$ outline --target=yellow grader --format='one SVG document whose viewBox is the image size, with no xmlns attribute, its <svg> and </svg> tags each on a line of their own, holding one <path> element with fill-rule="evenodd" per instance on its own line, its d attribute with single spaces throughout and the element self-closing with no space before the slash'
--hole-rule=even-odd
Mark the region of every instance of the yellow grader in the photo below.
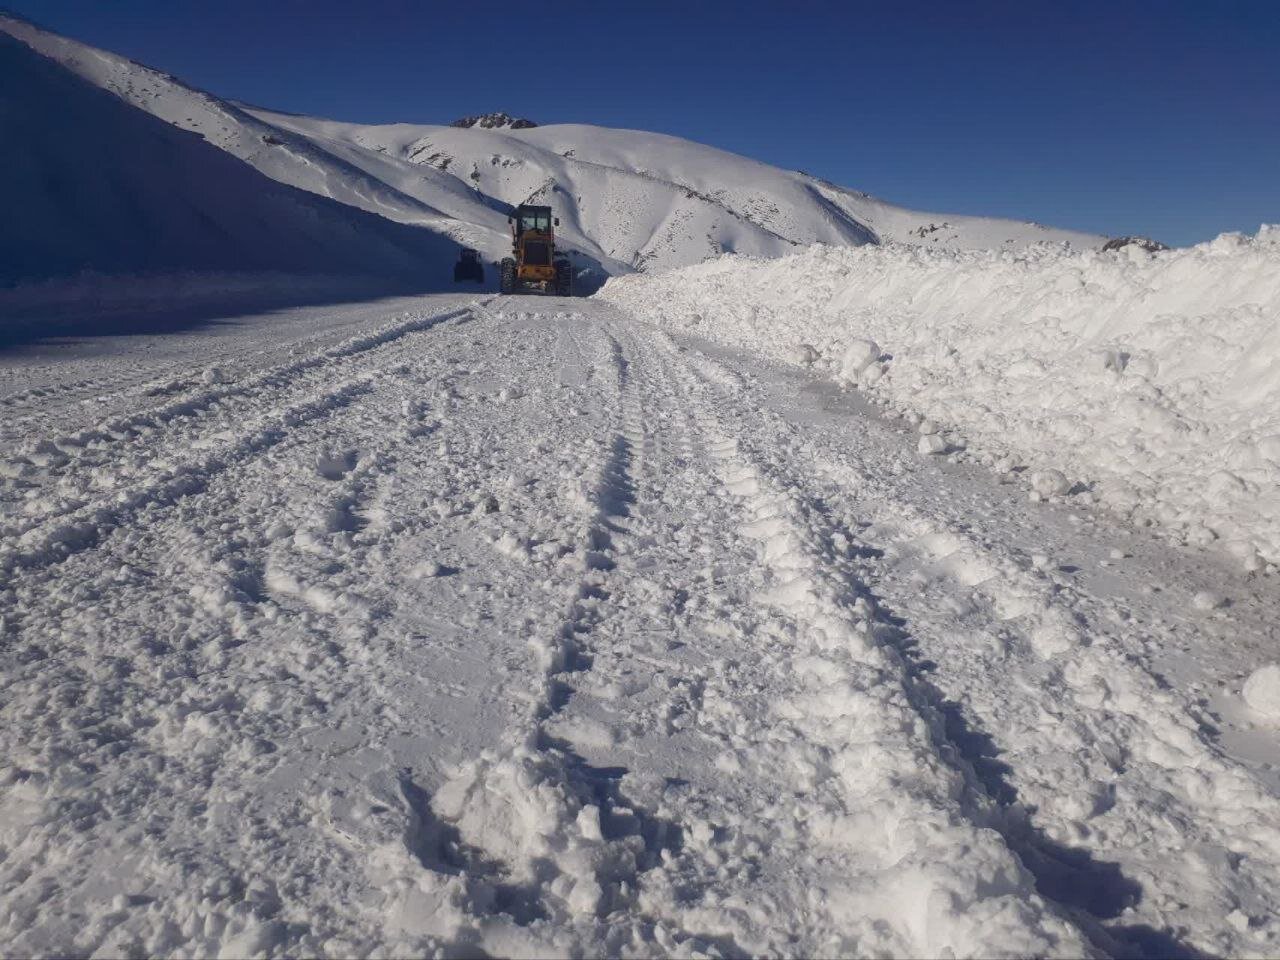
<svg viewBox="0 0 1280 960">
<path fill-rule="evenodd" d="M 556 255 L 553 226 L 559 226 L 559 218 L 552 218 L 551 207 L 521 204 L 508 219 L 511 225 L 513 241 L 513 257 L 503 258 L 500 267 L 500 289 L 502 294 L 537 293 L 567 296 L 571 293 L 571 267 L 569 259 Z"/>
</svg>

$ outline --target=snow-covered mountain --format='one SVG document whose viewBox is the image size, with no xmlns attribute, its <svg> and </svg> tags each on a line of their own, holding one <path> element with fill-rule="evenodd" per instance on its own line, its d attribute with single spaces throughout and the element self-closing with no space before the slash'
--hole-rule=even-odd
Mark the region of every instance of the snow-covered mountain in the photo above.
<svg viewBox="0 0 1280 960">
<path fill-rule="evenodd" d="M 0 284 L 73 275 L 89 270 L 101 274 L 186 271 L 270 272 L 410 278 L 424 274 L 423 263 L 448 258 L 455 245 L 437 232 L 397 223 L 272 180 L 194 135 L 168 125 L 74 76 L 7 35 L 0 35 L 0 208 L 5 211 L 5 228 L 0 231 Z"/>
<path fill-rule="evenodd" d="M 169 75 L 12 18 L 0 17 L 0 28 L 95 85 L 181 129 L 191 131 L 274 180 L 398 222 L 431 228 L 497 258 L 508 250 L 507 215 L 511 205 L 526 201 L 550 203 L 561 220 L 561 239 L 602 276 L 674 268 L 729 252 L 775 258 L 814 242 L 842 246 L 897 241 L 943 249 L 990 248 L 1019 249 L 1038 241 L 1067 242 L 1077 247 L 1099 246 L 1101 237 L 1013 221 L 915 212 L 795 171 L 787 171 L 717 149 L 666 135 L 583 125 L 531 126 L 503 115 L 503 123 L 465 117 L 466 126 L 402 124 L 370 126 L 297 116 L 232 103 L 192 88 Z"/>
</svg>

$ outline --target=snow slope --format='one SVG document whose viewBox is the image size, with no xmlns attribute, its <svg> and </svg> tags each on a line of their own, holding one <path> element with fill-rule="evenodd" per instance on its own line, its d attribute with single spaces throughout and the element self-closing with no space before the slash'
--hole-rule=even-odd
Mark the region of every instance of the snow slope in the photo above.
<svg viewBox="0 0 1280 960">
<path fill-rule="evenodd" d="M 618 278 L 601 295 L 658 324 L 817 367 L 862 387 L 917 420 L 924 417 L 922 448 L 936 453 L 967 446 L 1003 470 L 1027 471 L 1032 488 L 1049 497 L 1077 488 L 1078 499 L 1097 502 L 1198 545 L 1217 541 L 1252 570 L 1280 559 L 1280 230 L 1265 227 L 1254 239 L 1230 234 L 1194 248 L 1150 254 L 1135 247 L 1112 253 L 1035 250 L 1023 255 L 992 252 L 948 253 L 908 247 L 812 250 L 769 263 L 730 258 L 653 278 Z"/>
<path fill-rule="evenodd" d="M 398 224 L 276 182 L 191 134 L 177 129 L 78 78 L 7 35 L 0 32 L 0 137 L 6 145 L 0 155 L 0 205 L 6 221 L 0 236 L 0 285 L 91 272 L 106 274 L 170 274 L 183 271 L 308 274 L 394 278 L 415 282 L 419 289 L 443 285 L 454 245 L 430 230 Z M 432 260 L 439 265 L 433 283 L 425 278 Z"/>
<path fill-rule="evenodd" d="M 363 126 L 288 115 L 231 104 L 129 60 L 47 32 L 22 21 L 0 16 L 0 27 L 96 85 L 178 127 L 194 132 L 273 179 L 400 222 L 431 226 L 496 258 L 508 250 L 506 216 L 509 205 L 528 200 L 550 202 L 561 218 L 564 241 L 596 276 L 684 266 L 727 252 L 774 258 L 813 242 L 847 245 L 898 240 L 946 249 L 976 247 L 1022 248 L 1037 241 L 1068 242 L 1077 247 L 1096 247 L 1104 238 L 1004 220 L 922 213 L 906 210 L 797 172 L 789 172 L 685 140 L 643 132 L 574 125 L 522 129 L 420 125 Z"/>
<path fill-rule="evenodd" d="M 1002 246 L 1015 250 L 1040 241 L 1069 242 L 1078 247 L 1096 246 L 1102 238 L 1010 221 L 916 213 L 816 179 L 685 140 L 653 133 L 578 125 L 493 130 L 403 124 L 369 127 L 255 110 L 255 116 L 310 139 L 314 144 L 352 160 L 355 148 L 453 174 L 481 197 L 505 204 L 549 202 L 561 216 L 570 239 L 608 265 L 622 263 L 631 270 L 654 271 L 694 263 L 727 252 L 774 258 L 807 244 L 857 245 L 898 240 L 950 248 Z"/>
<path fill-rule="evenodd" d="M 0 361 L 0 953 L 9 956 L 1271 956 L 1280 944 L 1280 817 L 1273 724 L 1247 671 L 1275 656 L 1276 593 L 1097 515 L 1036 504 L 982 468 L 917 455 L 914 435 L 818 377 L 657 330 L 603 301 L 443 296 L 260 316 L 166 337 L 84 342 Z M 1231 598 L 1231 607 L 1200 610 L 1188 598 L 1203 592 Z M 1261 745 L 1253 762 L 1236 754 L 1250 735 Z"/>
</svg>

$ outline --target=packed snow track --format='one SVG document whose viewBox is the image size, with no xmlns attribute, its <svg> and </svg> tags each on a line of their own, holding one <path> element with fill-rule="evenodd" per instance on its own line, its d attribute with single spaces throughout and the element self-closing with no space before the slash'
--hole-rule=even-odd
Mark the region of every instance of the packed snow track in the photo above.
<svg viewBox="0 0 1280 960">
<path fill-rule="evenodd" d="M 7 955 L 1133 956 L 1273 955 L 1280 950 L 1280 809 L 1273 769 L 1250 759 L 1244 728 L 1216 712 L 1215 686 L 1235 681 L 1228 642 L 1274 643 L 1275 593 L 1111 520 L 1035 504 L 985 470 L 918 455 L 914 436 L 846 392 L 796 371 L 656 330 L 597 300 L 435 297 L 292 313 L 179 334 L 2 358 L 0 494 L 0 953 Z M 1227 589 L 1231 606 L 1198 611 L 1188 596 Z"/>
</svg>

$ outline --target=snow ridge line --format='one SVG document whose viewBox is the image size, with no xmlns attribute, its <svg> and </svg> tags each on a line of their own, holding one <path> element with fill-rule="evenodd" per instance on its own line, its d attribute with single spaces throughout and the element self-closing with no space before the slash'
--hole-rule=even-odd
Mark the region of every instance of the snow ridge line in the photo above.
<svg viewBox="0 0 1280 960">
<path fill-rule="evenodd" d="M 115 371 L 111 376 L 97 374 L 76 380 L 25 388 L 0 397 L 0 407 L 19 407 L 18 411 L 38 401 L 41 413 L 94 399 L 133 397 L 140 403 L 158 397 L 170 397 L 183 391 L 189 391 L 209 368 L 204 365 L 193 367 L 188 356 L 154 365 Z M 353 336 L 335 337 L 335 331 L 322 330 L 292 339 L 290 353 L 295 356 L 311 352 L 322 353 L 327 349 L 339 347 Z M 237 339 L 218 355 L 218 365 L 235 367 L 261 357 L 261 347 L 251 340 Z M 264 368 L 251 375 L 256 377 L 271 372 Z M 435 317 L 447 308 L 428 314 Z M 478 300 L 467 306 L 477 306 L 482 302 Z M 412 311 L 405 311 L 400 316 L 409 316 Z M 239 384 L 246 384 L 250 378 L 246 377 Z"/>
<path fill-rule="evenodd" d="M 916 955 L 983 954 L 997 941 L 1013 954 L 1091 955 L 1097 950 L 1055 904 L 1048 903 L 1036 892 L 1034 879 L 1005 843 L 988 797 L 946 736 L 942 718 L 919 688 L 891 641 L 895 630 L 863 585 L 843 578 L 829 545 L 831 533 L 809 503 L 791 493 L 760 456 L 747 449 L 709 412 L 703 424 L 719 476 L 746 513 L 743 534 L 759 543 L 758 550 L 776 585 L 764 601 L 794 619 L 802 645 L 793 664 L 807 694 L 779 708 L 779 717 L 830 753 L 829 772 L 818 790 L 835 801 L 842 825 L 816 841 L 848 855 L 868 856 L 867 842 L 874 838 L 898 870 L 909 864 L 922 891 L 895 904 L 887 923 L 910 937 L 896 949 Z M 733 374 L 706 360 L 694 372 L 714 386 L 728 386 Z M 891 822 L 869 822 L 872 809 Z"/>
<path fill-rule="evenodd" d="M 89 388 L 105 381 L 104 377 L 88 377 L 75 381 L 63 382 L 46 386 L 28 387 L 8 393 L 0 397 L 0 407 L 25 407 L 35 402 L 43 401 L 42 407 L 46 407 L 49 398 Z"/>
</svg>

